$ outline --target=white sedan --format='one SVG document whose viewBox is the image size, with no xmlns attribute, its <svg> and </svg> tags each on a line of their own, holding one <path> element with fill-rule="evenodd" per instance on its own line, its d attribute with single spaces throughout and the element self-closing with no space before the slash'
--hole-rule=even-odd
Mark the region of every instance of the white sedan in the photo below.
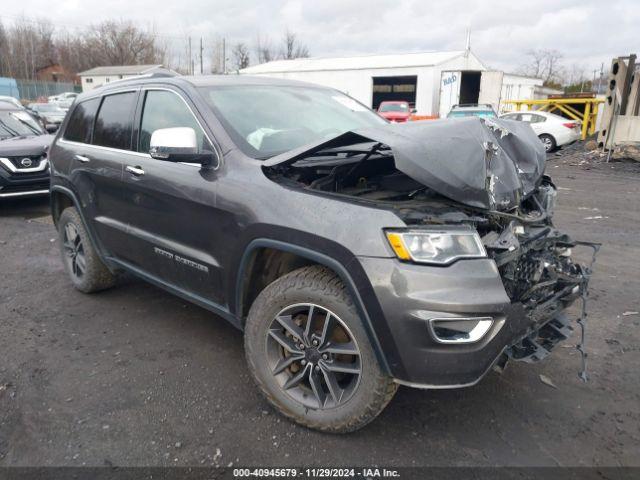
<svg viewBox="0 0 640 480">
<path fill-rule="evenodd" d="M 553 151 L 558 147 L 570 144 L 580 139 L 581 135 L 581 121 L 571 120 L 555 114 L 542 111 L 527 111 L 525 112 L 512 112 L 501 115 L 501 118 L 522 121 L 529 123 L 534 131 L 543 143 L 547 152 Z"/>
</svg>

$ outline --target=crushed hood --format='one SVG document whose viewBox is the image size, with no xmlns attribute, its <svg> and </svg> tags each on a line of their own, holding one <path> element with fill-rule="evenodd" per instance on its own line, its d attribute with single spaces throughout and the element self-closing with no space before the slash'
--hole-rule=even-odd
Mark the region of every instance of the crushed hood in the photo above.
<svg viewBox="0 0 640 480">
<path fill-rule="evenodd" d="M 544 147 L 529 125 L 523 122 L 493 118 L 466 117 L 466 118 L 391 124 L 347 132 L 330 140 L 301 147 L 271 158 L 264 163 L 266 167 L 291 164 L 321 150 L 345 147 L 367 142 L 386 144 L 391 150 L 398 170 L 442 195 L 465 205 L 490 210 L 508 210 L 516 206 L 535 189 L 544 172 L 546 157 Z"/>
</svg>

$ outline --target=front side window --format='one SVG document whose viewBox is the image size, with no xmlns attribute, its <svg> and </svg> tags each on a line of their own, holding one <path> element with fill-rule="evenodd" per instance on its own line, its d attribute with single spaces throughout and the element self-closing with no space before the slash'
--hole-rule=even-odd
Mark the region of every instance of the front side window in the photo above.
<svg viewBox="0 0 640 480">
<path fill-rule="evenodd" d="M 265 159 L 309 143 L 327 140 L 354 129 L 385 125 L 386 121 L 366 107 L 349 97 L 334 90 L 316 87 L 271 85 L 236 85 L 232 86 L 202 87 L 201 91 L 207 103 L 214 112 L 236 144 L 245 154 L 258 159 Z"/>
<path fill-rule="evenodd" d="M 151 136 L 155 130 L 168 128 L 183 127 L 188 127 L 194 129 L 198 142 L 201 151 L 211 151 L 212 149 L 203 132 L 190 110 L 181 98 L 176 94 L 172 92 L 163 90 L 150 90 L 146 93 L 140 128 L 138 152 L 149 153 L 150 142 Z"/>
<path fill-rule="evenodd" d="M 90 143 L 91 138 L 91 133 L 96 112 L 100 103 L 100 98 L 95 98 L 78 104 L 73 111 L 67 125 L 63 139 L 83 143 Z"/>
<path fill-rule="evenodd" d="M 105 96 L 96 119 L 92 143 L 96 145 L 120 149 L 130 149 L 131 145 L 131 140 L 134 110 L 136 95 L 135 91 Z"/>
</svg>

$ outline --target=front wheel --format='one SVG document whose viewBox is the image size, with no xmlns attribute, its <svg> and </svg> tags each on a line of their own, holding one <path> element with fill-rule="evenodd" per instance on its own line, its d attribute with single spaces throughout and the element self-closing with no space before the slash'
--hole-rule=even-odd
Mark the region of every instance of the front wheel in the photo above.
<svg viewBox="0 0 640 480">
<path fill-rule="evenodd" d="M 551 152 L 556 149 L 557 145 L 556 141 L 554 137 L 548 134 L 540 134 L 539 137 L 545 148 L 546 153 L 547 152 Z"/>
<path fill-rule="evenodd" d="M 263 290 L 250 309 L 245 330 L 245 348 L 249 368 L 256 382 L 270 403 L 284 415 L 307 427 L 330 432 L 341 433 L 357 430 L 373 420 L 384 408 L 397 390 L 397 385 L 381 370 L 370 342 L 350 296 L 341 280 L 331 271 L 318 265 L 299 269 L 281 277 Z"/>
</svg>

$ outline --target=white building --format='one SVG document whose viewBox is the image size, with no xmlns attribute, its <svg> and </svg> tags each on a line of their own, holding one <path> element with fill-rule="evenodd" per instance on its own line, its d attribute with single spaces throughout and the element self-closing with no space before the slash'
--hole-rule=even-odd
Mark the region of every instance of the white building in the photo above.
<svg viewBox="0 0 640 480">
<path fill-rule="evenodd" d="M 539 98 L 536 95 L 539 88 L 542 88 L 543 80 L 538 78 L 524 76 L 516 74 L 509 74 L 505 73 L 503 77 L 503 83 L 501 93 L 501 98 L 500 113 L 515 110 L 514 106 L 509 104 L 503 103 L 509 100 L 527 100 Z"/>
<path fill-rule="evenodd" d="M 140 65 L 118 66 L 106 66 L 96 67 L 78 74 L 81 79 L 82 91 L 87 92 L 104 84 L 123 79 L 156 72 L 168 72 L 160 63 L 156 65 Z"/>
<path fill-rule="evenodd" d="M 274 61 L 240 70 L 239 74 L 252 75 L 261 75 L 305 81 L 335 88 L 375 109 L 383 100 L 404 100 L 414 105 L 418 115 L 430 117 L 445 116 L 454 104 L 487 103 L 499 110 L 501 97 L 505 88 L 513 82 L 519 86 L 523 83 L 522 77 L 504 74 L 500 71 L 489 70 L 470 50 L 455 51 L 325 58 L 310 58 Z M 530 94 L 522 99 L 533 98 L 533 90 Z M 510 90 L 526 92 L 524 88 Z M 540 79 L 528 79 L 537 83 Z"/>
</svg>

